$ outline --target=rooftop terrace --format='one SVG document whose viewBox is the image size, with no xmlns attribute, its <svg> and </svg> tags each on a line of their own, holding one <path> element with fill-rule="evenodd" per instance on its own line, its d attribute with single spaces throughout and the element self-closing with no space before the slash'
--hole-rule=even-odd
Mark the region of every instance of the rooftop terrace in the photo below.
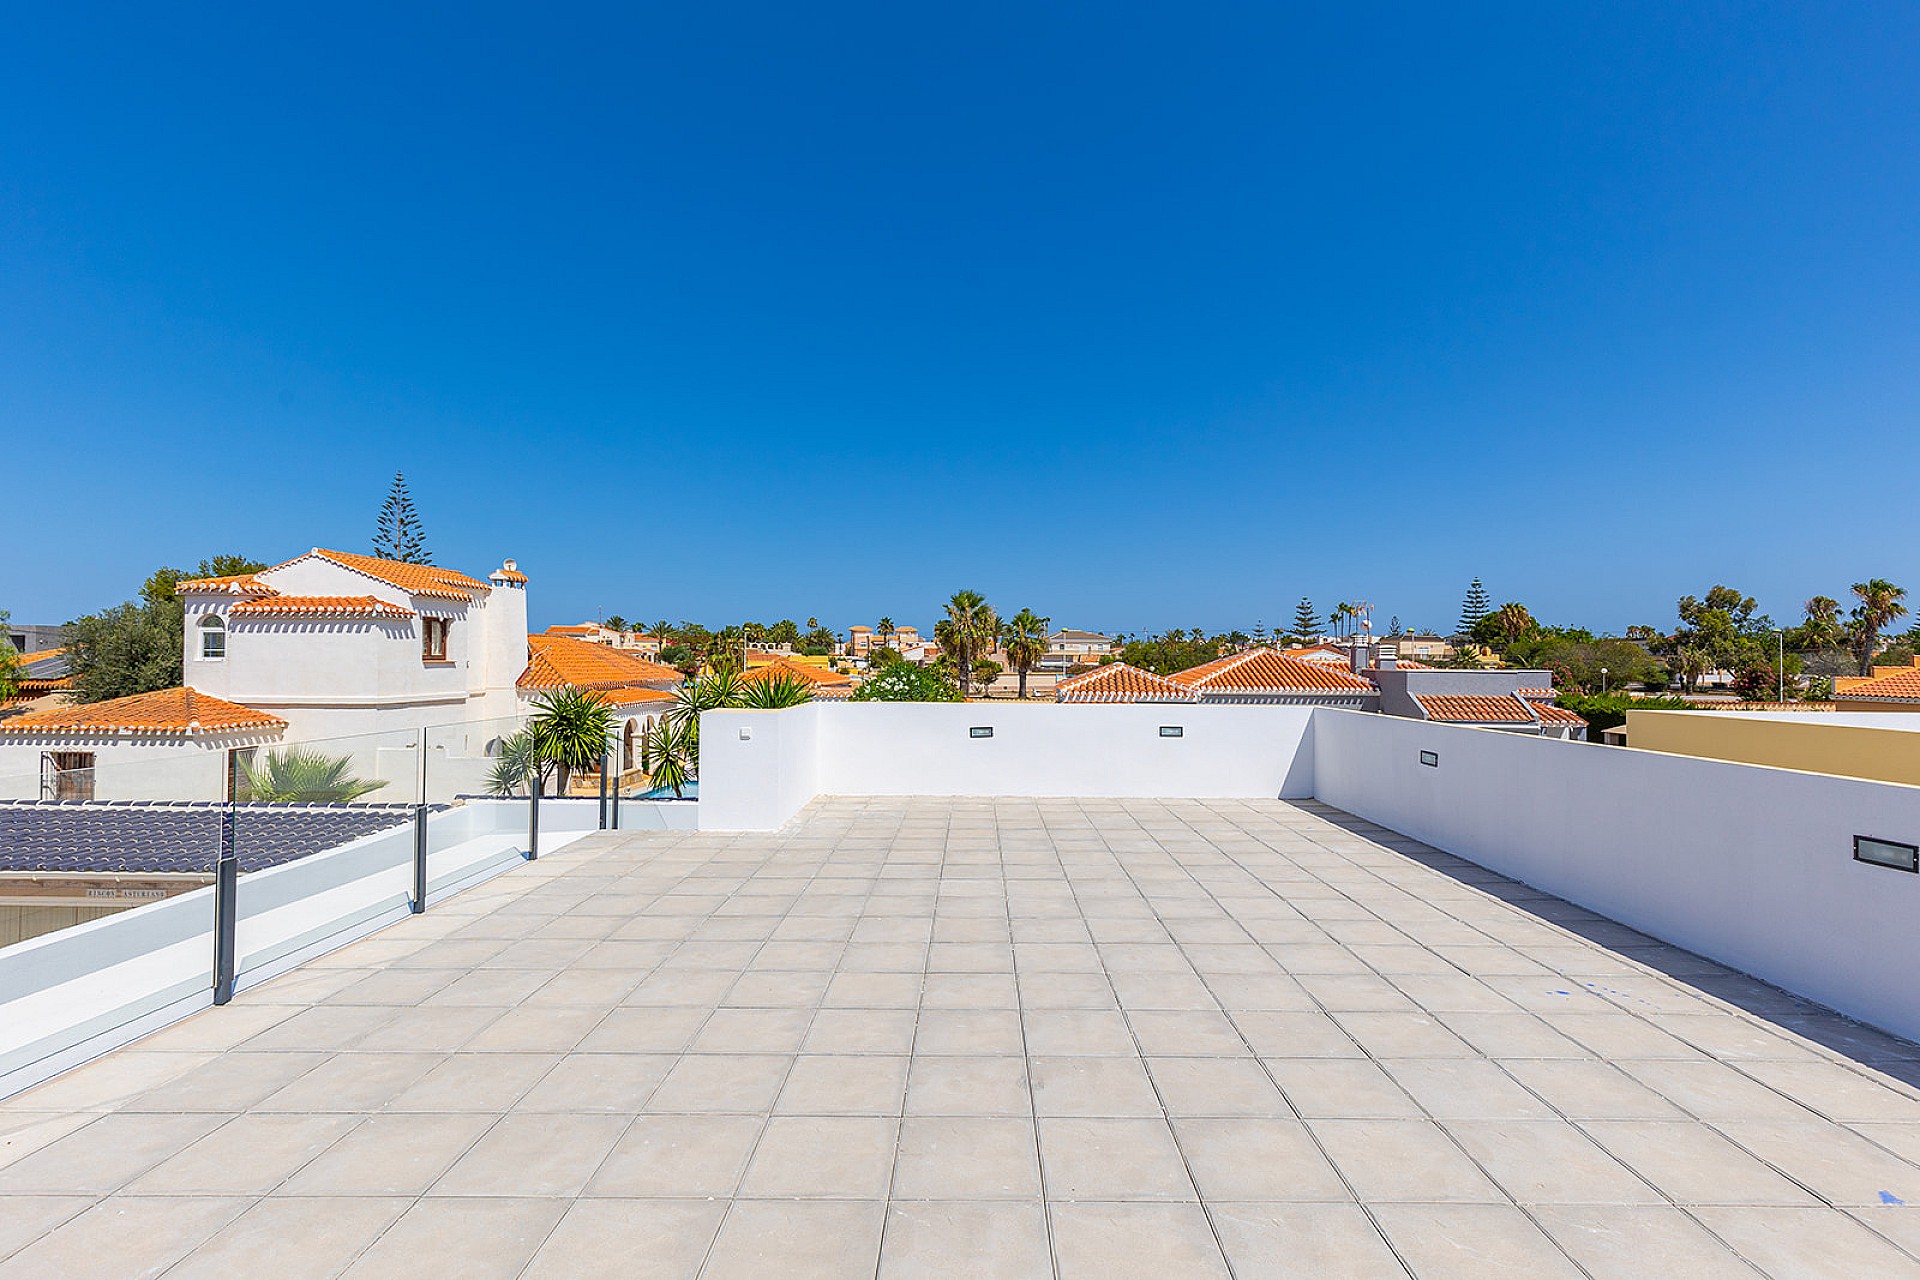
<svg viewBox="0 0 1920 1280">
<path fill-rule="evenodd" d="M 1681 1275 L 1920 1275 L 1920 1050 L 1568 904 L 1320 805 L 1272 800 L 820 799 L 778 832 L 595 834 L 0 1105 L 0 1275 L 872 1276 Z"/>
</svg>

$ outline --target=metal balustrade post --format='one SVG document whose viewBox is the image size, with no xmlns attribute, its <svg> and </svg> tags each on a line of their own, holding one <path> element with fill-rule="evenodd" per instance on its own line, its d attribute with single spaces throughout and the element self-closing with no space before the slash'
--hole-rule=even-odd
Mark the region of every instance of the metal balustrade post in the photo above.
<svg viewBox="0 0 1920 1280">
<path fill-rule="evenodd" d="M 621 776 L 617 774 L 611 792 L 609 830 L 619 831 L 619 819 L 621 792 Z"/>
<path fill-rule="evenodd" d="M 608 829 L 608 752 L 603 748 L 599 763 L 599 796 L 598 829 L 603 831 Z"/>
<path fill-rule="evenodd" d="M 221 833 L 215 871 L 214 980 L 213 1003 L 217 1006 L 229 1003 L 234 993 L 236 974 L 237 891 L 237 861 L 234 804 L 230 801 L 222 805 Z"/>
<path fill-rule="evenodd" d="M 530 782 L 529 827 L 527 860 L 536 860 L 538 856 L 539 842 L 539 806 L 541 783 L 539 771 L 536 766 Z"/>
<path fill-rule="evenodd" d="M 415 807 L 414 857 L 413 893 L 410 908 L 412 915 L 425 912 L 428 889 L 427 864 L 428 849 L 427 758 L 426 730 L 420 732 L 418 776 L 418 802 Z"/>
</svg>

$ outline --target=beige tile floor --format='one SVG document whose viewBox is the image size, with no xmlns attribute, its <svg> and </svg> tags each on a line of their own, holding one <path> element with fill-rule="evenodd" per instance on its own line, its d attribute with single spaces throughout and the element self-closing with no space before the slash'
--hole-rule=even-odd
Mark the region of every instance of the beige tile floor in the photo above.
<svg viewBox="0 0 1920 1280">
<path fill-rule="evenodd" d="M 0 1276 L 1146 1277 L 1920 1275 L 1920 1049 L 1335 811 L 1274 801 L 824 800 L 777 835 L 598 835 L 0 1105 Z"/>
</svg>

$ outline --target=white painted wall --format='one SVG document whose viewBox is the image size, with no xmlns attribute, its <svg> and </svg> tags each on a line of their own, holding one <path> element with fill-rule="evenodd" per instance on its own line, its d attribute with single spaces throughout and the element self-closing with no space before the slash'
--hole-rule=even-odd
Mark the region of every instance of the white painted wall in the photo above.
<svg viewBox="0 0 1920 1280">
<path fill-rule="evenodd" d="M 1920 845 L 1920 788 L 1528 737 L 1323 709 L 1314 728 L 1316 795 L 1323 801 L 1904 1036 L 1920 1037 L 1920 877 L 1853 861 L 1855 833 Z M 1422 749 L 1438 753 L 1437 768 L 1419 764 Z"/>
<path fill-rule="evenodd" d="M 702 830 L 772 830 L 788 820 L 821 791 L 820 718 L 825 711 L 845 709 L 845 704 L 812 703 L 779 711 L 720 711 L 703 713 L 700 722 L 701 764 L 696 818 Z"/>
<path fill-rule="evenodd" d="M 96 800 L 174 799 L 179 800 L 216 800 L 224 798 L 228 748 L 272 744 L 278 739 L 256 733 L 192 740 L 177 736 L 89 735 L 56 736 L 15 733 L 0 738 L 0 799 L 40 799 L 41 756 L 45 752 L 91 752 L 95 755 L 94 784 Z"/>
<path fill-rule="evenodd" d="M 866 703 L 817 703 L 780 712 L 710 712 L 701 718 L 700 824 L 703 830 L 766 830 L 782 824 L 816 795 L 926 795 L 1304 797 L 1313 795 L 1312 708 L 1299 706 Z M 1181 738 L 1161 738 L 1160 726 L 1181 726 Z M 973 727 L 992 727 L 991 738 L 971 738 Z"/>
</svg>

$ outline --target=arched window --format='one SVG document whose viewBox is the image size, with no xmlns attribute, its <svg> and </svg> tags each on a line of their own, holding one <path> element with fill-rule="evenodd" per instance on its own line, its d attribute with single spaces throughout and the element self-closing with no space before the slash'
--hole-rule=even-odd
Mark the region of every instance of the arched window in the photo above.
<svg viewBox="0 0 1920 1280">
<path fill-rule="evenodd" d="M 224 658 L 226 651 L 226 632 L 223 620 L 219 615 L 209 614 L 202 618 L 199 623 L 201 640 L 200 645 L 200 656 L 204 659 L 216 660 Z"/>
</svg>

